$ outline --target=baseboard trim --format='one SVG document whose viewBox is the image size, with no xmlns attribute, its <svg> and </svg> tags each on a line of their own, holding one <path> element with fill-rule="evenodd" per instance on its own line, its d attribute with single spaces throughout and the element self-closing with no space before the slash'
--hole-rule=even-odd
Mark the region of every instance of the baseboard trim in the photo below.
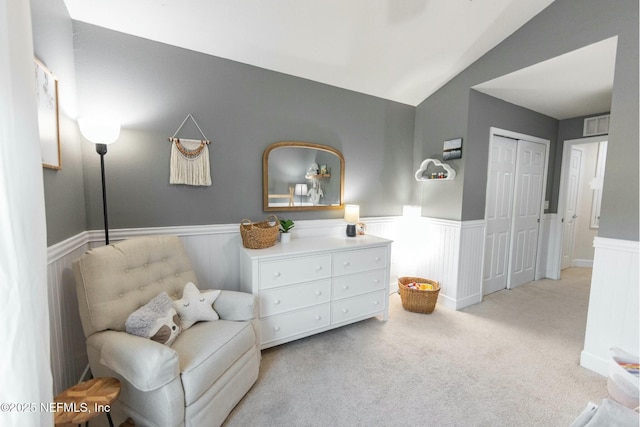
<svg viewBox="0 0 640 427">
<path fill-rule="evenodd" d="M 592 268 L 593 266 L 593 260 L 581 259 L 574 259 L 572 263 L 573 268 L 574 267 L 585 268 Z"/>
<path fill-rule="evenodd" d="M 608 376 L 608 360 L 603 359 L 593 354 L 587 352 L 583 350 L 580 357 L 580 365 L 585 368 L 597 373 L 603 376 Z"/>
<path fill-rule="evenodd" d="M 479 293 L 459 299 L 452 298 L 446 295 L 439 295 L 439 303 L 450 309 L 457 311 L 475 304 L 482 302 L 482 293 Z"/>
</svg>

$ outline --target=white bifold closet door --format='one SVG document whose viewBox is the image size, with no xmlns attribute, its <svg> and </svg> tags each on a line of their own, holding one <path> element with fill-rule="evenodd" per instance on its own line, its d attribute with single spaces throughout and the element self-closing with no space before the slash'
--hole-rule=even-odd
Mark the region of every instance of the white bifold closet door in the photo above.
<svg viewBox="0 0 640 427">
<path fill-rule="evenodd" d="M 486 206 L 486 230 L 483 287 L 484 295 L 506 288 L 508 276 L 511 220 L 512 218 L 517 146 L 516 141 L 512 139 L 494 135 L 491 142 L 491 149 L 489 157 Z"/>
<path fill-rule="evenodd" d="M 542 201 L 546 152 L 546 145 L 494 135 L 491 144 L 487 185 L 485 259 L 484 261 L 483 294 L 488 294 L 502 289 L 514 287 L 534 280 L 535 276 L 540 215 L 542 211 Z"/>
</svg>

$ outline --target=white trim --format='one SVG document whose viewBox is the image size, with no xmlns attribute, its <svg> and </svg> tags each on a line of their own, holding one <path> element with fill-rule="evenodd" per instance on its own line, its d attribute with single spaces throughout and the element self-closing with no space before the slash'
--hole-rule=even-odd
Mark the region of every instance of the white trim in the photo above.
<svg viewBox="0 0 640 427">
<path fill-rule="evenodd" d="M 609 364 L 608 360 L 591 353 L 583 350 L 580 355 L 580 366 L 590 370 L 603 376 L 607 376 L 608 374 Z"/>
<path fill-rule="evenodd" d="M 181 236 L 209 235 L 235 233 L 239 233 L 239 224 L 214 224 L 212 225 L 178 226 L 143 228 L 117 229 L 110 231 L 110 237 L 114 240 L 119 240 L 128 238 L 167 234 Z M 103 240 L 103 232 L 99 231 L 97 235 L 97 241 Z"/>
<path fill-rule="evenodd" d="M 48 247 L 47 249 L 48 265 L 56 261 L 77 249 L 89 242 L 89 236 L 90 232 L 84 231 L 63 241 L 57 243 Z"/>
<path fill-rule="evenodd" d="M 490 127 L 490 136 L 496 135 L 519 140 L 525 140 L 531 142 L 543 144 L 548 148 L 550 144 L 550 140 L 521 133 L 507 130 L 495 127 Z"/>
<path fill-rule="evenodd" d="M 562 225 L 558 220 L 558 213 L 553 213 L 551 214 L 546 214 L 545 219 L 548 223 L 549 231 L 549 236 L 547 244 L 547 249 L 546 272 L 545 277 L 556 280 L 560 280 L 561 262 L 561 254 L 562 246 L 557 244 L 558 235 L 562 236 Z"/>
<path fill-rule="evenodd" d="M 194 236 L 201 235 L 230 234 L 239 233 L 239 223 L 237 224 L 222 224 L 200 225 L 135 228 L 116 229 L 110 230 L 110 238 L 113 240 L 120 240 L 137 237 L 160 235 Z M 322 219 L 318 220 L 295 220 L 295 226 L 296 230 L 305 229 L 309 230 L 322 228 L 327 229 L 333 227 L 342 227 L 347 223 L 342 219 Z M 402 218 L 401 216 L 397 217 L 392 216 L 388 217 L 371 217 L 361 218 L 361 221 L 368 224 L 387 223 L 396 221 Z M 100 242 L 104 241 L 104 232 L 101 230 L 92 230 L 87 232 L 88 236 L 88 242 Z"/>
<path fill-rule="evenodd" d="M 479 227 L 483 227 L 487 224 L 485 219 L 478 219 L 480 220 L 461 221 L 461 226 L 464 230 L 466 228 Z"/>
<path fill-rule="evenodd" d="M 239 224 L 213 224 L 211 225 L 197 225 L 114 229 L 110 230 L 110 236 L 112 240 L 122 240 L 136 237 L 166 235 L 189 236 L 225 234 L 239 233 Z M 104 242 L 104 230 L 87 230 L 79 233 L 69 238 L 48 247 L 48 263 L 52 263 L 86 243 Z M 323 219 L 319 220 L 297 220 L 296 229 L 314 229 L 336 227 L 342 227 L 345 223 L 343 219 Z M 389 217 L 374 217 L 362 218 L 362 221 L 368 224 L 380 224 L 391 223 L 401 220 L 402 216 L 391 216 Z"/>
<path fill-rule="evenodd" d="M 425 217 L 421 217 L 418 219 L 422 222 L 431 224 L 444 226 L 451 227 L 459 229 L 475 227 L 481 226 L 485 226 L 486 222 L 484 219 L 464 221 L 444 219 Z"/>
<path fill-rule="evenodd" d="M 573 260 L 572 261 L 572 265 L 573 267 L 586 268 L 592 268 L 593 266 L 593 260 L 583 259 L 575 259 Z"/>
<path fill-rule="evenodd" d="M 464 308 L 481 302 L 483 297 L 482 292 L 480 292 L 463 298 L 455 300 L 455 310 L 459 310 Z"/>
<path fill-rule="evenodd" d="M 624 240 L 608 238 L 600 237 L 595 237 L 593 246 L 596 248 L 600 248 L 620 251 L 629 252 L 635 254 L 640 254 L 640 242 L 636 241 Z"/>
</svg>

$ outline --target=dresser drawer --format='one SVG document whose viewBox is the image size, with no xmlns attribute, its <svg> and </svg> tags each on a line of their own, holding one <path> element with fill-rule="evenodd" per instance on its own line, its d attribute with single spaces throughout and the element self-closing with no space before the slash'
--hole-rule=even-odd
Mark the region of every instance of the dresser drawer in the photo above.
<svg viewBox="0 0 640 427">
<path fill-rule="evenodd" d="M 303 282 L 307 282 L 331 277 L 331 255 L 325 255 L 286 259 L 274 261 L 262 262 L 260 265 L 260 289 L 268 289 L 285 285 Z"/>
<path fill-rule="evenodd" d="M 385 310 L 385 296 L 386 290 L 380 290 L 378 291 L 369 293 L 354 297 L 333 302 L 331 310 L 332 320 L 331 324 L 338 324 L 353 319 L 373 314 Z"/>
<path fill-rule="evenodd" d="M 319 328 L 330 326 L 330 303 L 324 304 L 260 319 L 262 345 L 275 341 L 312 331 Z"/>
<path fill-rule="evenodd" d="M 323 280 L 306 283 L 302 285 L 294 285 L 263 291 L 259 293 L 260 307 L 260 316 L 264 317 L 318 304 L 326 303 L 330 301 L 331 291 L 331 279 L 325 279 Z"/>
<path fill-rule="evenodd" d="M 334 278 L 332 286 L 332 295 L 333 299 L 340 299 L 350 297 L 377 290 L 386 288 L 386 282 L 388 282 L 388 278 L 386 278 L 387 269 L 372 270 L 373 271 L 341 276 Z"/>
<path fill-rule="evenodd" d="M 334 254 L 332 263 L 334 276 L 356 273 L 386 267 L 387 251 L 386 247 L 376 247 L 362 250 L 339 252 Z"/>
</svg>

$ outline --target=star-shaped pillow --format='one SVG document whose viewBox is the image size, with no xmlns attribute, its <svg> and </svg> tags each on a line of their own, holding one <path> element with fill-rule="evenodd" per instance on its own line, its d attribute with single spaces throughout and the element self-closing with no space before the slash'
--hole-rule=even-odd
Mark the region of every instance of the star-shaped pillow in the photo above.
<svg viewBox="0 0 640 427">
<path fill-rule="evenodd" d="M 184 286 L 182 299 L 174 301 L 173 304 L 182 322 L 182 330 L 186 330 L 199 321 L 210 321 L 219 319 L 217 312 L 212 308 L 213 303 L 220 294 L 220 290 L 201 292 L 194 283 L 190 282 Z"/>
</svg>

